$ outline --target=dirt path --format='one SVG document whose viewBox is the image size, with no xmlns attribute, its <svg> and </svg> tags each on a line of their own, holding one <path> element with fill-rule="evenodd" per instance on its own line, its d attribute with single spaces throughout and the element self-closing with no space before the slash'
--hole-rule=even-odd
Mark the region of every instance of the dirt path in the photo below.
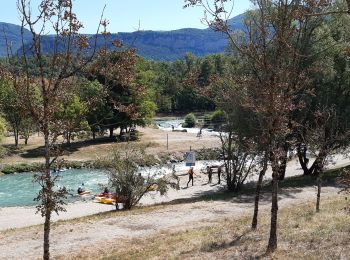
<svg viewBox="0 0 350 260">
<path fill-rule="evenodd" d="M 52 229 L 51 243 L 51 252 L 53 256 L 65 255 L 69 255 L 86 247 L 95 247 L 100 244 L 105 244 L 109 241 L 118 241 L 118 239 L 131 238 L 156 234 L 164 230 L 174 230 L 199 226 L 212 221 L 218 221 L 226 217 L 238 217 L 252 212 L 252 197 L 242 196 L 227 201 L 223 200 L 204 201 L 165 206 L 149 212 L 141 212 L 117 213 L 113 216 L 98 220 L 79 221 L 72 223 L 64 223 L 57 225 Z M 0 233 L 0 259 L 35 259 L 40 258 L 42 251 L 42 228 L 38 227 L 28 228 Z M 302 188 L 298 189 L 286 189 L 280 196 L 280 206 L 282 207 L 307 201 L 315 197 L 315 188 Z M 323 191 L 323 197 L 335 195 L 339 191 L 335 188 L 326 187 Z M 270 204 L 268 198 L 263 198 L 262 203 L 262 210 L 269 208 Z"/>
</svg>

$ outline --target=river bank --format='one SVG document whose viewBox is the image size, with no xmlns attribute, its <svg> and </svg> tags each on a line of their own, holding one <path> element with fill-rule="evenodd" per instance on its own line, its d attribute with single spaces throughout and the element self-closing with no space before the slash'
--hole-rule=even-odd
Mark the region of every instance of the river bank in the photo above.
<svg viewBox="0 0 350 260">
<path fill-rule="evenodd" d="M 161 162 L 179 161 L 183 160 L 183 154 L 191 149 L 199 151 L 202 149 L 211 149 L 220 147 L 220 141 L 218 137 L 210 134 L 206 134 L 198 138 L 195 133 L 183 132 L 171 132 L 165 131 L 151 127 L 137 128 L 140 135 L 140 140 L 133 143 L 146 147 L 146 152 L 155 156 Z M 3 142 L 4 146 L 11 150 L 0 162 L 0 171 L 5 168 L 5 173 L 20 172 L 35 171 L 41 166 L 44 159 L 42 151 L 43 145 L 42 137 L 36 135 L 31 138 L 29 144 L 25 146 L 21 144 L 20 147 L 15 149 L 12 145 L 14 139 L 7 137 Z M 103 139 L 94 141 L 85 141 L 75 140 L 67 149 L 61 158 L 71 165 L 66 168 L 79 168 L 83 165 L 89 165 L 98 159 L 109 156 L 111 151 L 121 149 L 125 143 L 120 143 L 112 141 L 108 139 Z"/>
</svg>

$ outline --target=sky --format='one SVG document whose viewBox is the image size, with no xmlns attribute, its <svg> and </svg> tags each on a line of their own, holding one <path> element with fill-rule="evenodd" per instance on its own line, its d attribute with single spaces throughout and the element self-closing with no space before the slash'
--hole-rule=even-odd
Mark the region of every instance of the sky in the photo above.
<svg viewBox="0 0 350 260">
<path fill-rule="evenodd" d="M 173 30 L 183 28 L 205 28 L 206 26 L 202 24 L 200 20 L 203 16 L 203 10 L 199 7 L 183 9 L 184 0 L 74 0 L 74 8 L 79 20 L 83 23 L 84 27 L 81 33 L 93 33 L 96 31 L 98 24 L 104 5 L 106 5 L 104 16 L 110 22 L 109 27 L 109 31 L 113 33 L 122 32 L 131 32 L 137 30 Z M 16 5 L 17 0 L 0 0 L 1 5 L 0 14 L 0 21 L 15 24 L 19 24 L 18 15 Z M 249 0 L 235 0 L 232 16 L 241 14 L 252 6 Z M 31 0 L 33 6 L 38 4 L 41 0 Z"/>
</svg>

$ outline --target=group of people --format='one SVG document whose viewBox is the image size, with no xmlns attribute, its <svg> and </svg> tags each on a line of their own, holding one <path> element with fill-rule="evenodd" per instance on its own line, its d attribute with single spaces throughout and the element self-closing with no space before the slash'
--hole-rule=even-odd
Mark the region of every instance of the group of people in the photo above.
<svg viewBox="0 0 350 260">
<path fill-rule="evenodd" d="M 187 183 L 187 188 L 189 184 L 192 180 L 192 187 L 194 184 L 194 171 L 193 167 L 191 167 L 188 172 L 189 179 Z M 213 170 L 212 167 L 208 166 L 207 166 L 206 170 L 207 170 L 208 179 L 208 183 L 212 183 Z M 218 184 L 222 183 L 221 182 L 221 180 L 222 166 L 219 166 L 217 170 L 218 178 Z"/>
</svg>

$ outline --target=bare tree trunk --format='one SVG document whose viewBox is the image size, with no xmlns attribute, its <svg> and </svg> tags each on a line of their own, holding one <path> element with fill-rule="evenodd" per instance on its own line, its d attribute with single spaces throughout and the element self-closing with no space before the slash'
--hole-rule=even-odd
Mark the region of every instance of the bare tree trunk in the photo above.
<svg viewBox="0 0 350 260">
<path fill-rule="evenodd" d="M 110 133 L 109 138 L 113 138 L 113 136 L 114 128 L 112 127 L 109 128 Z"/>
<path fill-rule="evenodd" d="M 308 165 L 309 160 L 306 156 L 306 148 L 302 148 L 304 149 L 302 151 L 300 145 L 298 145 L 297 148 L 297 154 L 300 165 L 303 170 L 303 174 L 306 175 L 310 175 L 311 173 L 310 169 L 309 171 L 307 164 Z"/>
<path fill-rule="evenodd" d="M 46 260 L 50 259 L 50 236 L 50 226 L 51 212 L 48 210 L 46 213 L 45 217 L 44 230 L 44 250 L 43 259 Z"/>
<path fill-rule="evenodd" d="M 282 154 L 280 158 L 281 163 L 279 167 L 278 179 L 280 180 L 284 180 L 285 176 L 286 168 L 287 164 L 287 160 L 288 148 L 289 148 L 287 142 L 286 142 L 283 147 Z"/>
<path fill-rule="evenodd" d="M 51 222 L 50 224 L 52 209 L 52 196 L 51 198 L 52 190 L 52 182 L 50 172 L 50 161 L 51 155 L 50 151 L 49 128 L 48 123 L 45 123 L 44 131 L 45 151 L 45 179 L 44 184 L 45 186 L 43 187 L 46 199 L 45 206 L 45 212 L 44 235 L 44 251 L 43 258 L 44 260 L 48 260 L 50 257 L 50 228 Z"/>
<path fill-rule="evenodd" d="M 15 126 L 13 129 L 15 141 L 15 146 L 18 147 L 19 143 L 19 132 L 17 128 L 16 130 Z"/>
<path fill-rule="evenodd" d="M 319 212 L 320 210 L 320 199 L 321 195 L 322 179 L 321 174 L 320 172 L 317 178 L 317 193 L 316 208 L 316 212 Z"/>
<path fill-rule="evenodd" d="M 259 205 L 261 188 L 262 188 L 262 182 L 267 169 L 267 160 L 265 160 L 263 168 L 260 172 L 259 175 L 259 177 L 256 188 L 255 200 L 254 207 L 254 211 L 251 228 L 254 230 L 257 228 L 258 218 Z"/>
<path fill-rule="evenodd" d="M 92 131 L 92 134 L 93 140 L 96 140 L 96 132 L 94 131 Z"/>
<path fill-rule="evenodd" d="M 271 216 L 270 235 L 267 249 L 266 253 L 271 253 L 275 251 L 277 248 L 277 226 L 278 206 L 278 193 L 279 179 L 278 172 L 275 168 L 275 172 L 273 172 L 272 189 L 272 197 Z"/>
<path fill-rule="evenodd" d="M 28 145 L 29 136 L 26 136 L 24 142 L 25 140 L 25 145 Z"/>
</svg>

